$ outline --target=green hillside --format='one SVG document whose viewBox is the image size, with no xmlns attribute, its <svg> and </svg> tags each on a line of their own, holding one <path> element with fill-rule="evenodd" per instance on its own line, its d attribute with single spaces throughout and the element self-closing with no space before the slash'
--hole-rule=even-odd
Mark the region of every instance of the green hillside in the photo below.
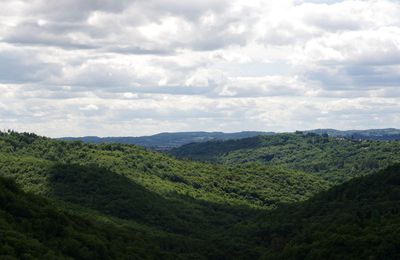
<svg viewBox="0 0 400 260">
<path fill-rule="evenodd" d="M 200 216 L 212 229 L 206 229 L 202 239 L 199 231 L 178 235 L 179 231 L 173 229 L 178 223 L 168 232 L 132 221 L 111 217 L 85 207 L 75 206 L 56 200 L 48 200 L 32 194 L 21 191 L 12 180 L 0 177 L 0 256 L 3 259 L 140 259 L 147 258 L 180 259 L 252 259 L 256 258 L 267 259 L 398 259 L 400 255 L 400 165 L 395 165 L 381 172 L 356 179 L 321 193 L 304 202 L 282 205 L 273 210 L 258 209 L 208 204 L 208 208 L 221 218 L 217 223 L 211 214 Z M 60 174 L 65 177 L 75 170 L 58 169 Z M 82 185 L 73 173 L 70 182 L 77 186 Z M 86 200 L 94 195 L 80 193 L 82 199 Z M 194 221 L 192 229 L 204 229 Z M 205 204 L 199 201 L 191 200 L 192 204 Z M 79 188 L 71 192 L 63 191 L 71 196 Z M 126 194 L 124 188 L 121 193 Z M 185 210 L 181 208 L 172 210 Z M 79 169 L 80 175 L 83 169 Z"/>
<path fill-rule="evenodd" d="M 154 234 L 150 236 L 148 232 L 134 229 L 129 226 L 119 226 L 70 213 L 55 207 L 45 199 L 22 191 L 17 187 L 13 180 L 0 177 L 0 259 L 115 259 L 129 257 L 133 259 L 153 258 L 163 256 L 175 256 L 159 246 L 166 244 L 183 247 L 191 243 L 177 238 Z"/>
<path fill-rule="evenodd" d="M 279 134 L 271 136 L 259 136 L 245 139 L 200 143 L 194 143 L 173 149 L 170 153 L 179 158 L 186 158 L 199 161 L 205 161 L 230 165 L 252 162 L 257 162 L 267 165 L 274 165 L 312 173 L 335 183 L 340 183 L 357 176 L 368 174 L 375 172 L 386 167 L 392 163 L 400 161 L 400 141 L 376 141 L 366 140 L 360 141 L 341 138 L 333 138 L 310 133 L 308 134 L 298 133 L 296 134 Z"/>
<path fill-rule="evenodd" d="M 356 130 L 347 130 L 343 131 L 334 129 L 318 129 L 303 131 L 306 133 L 313 133 L 321 135 L 328 135 L 334 137 L 344 137 L 352 139 L 367 140 L 400 140 L 400 129 L 390 128 L 386 128 L 384 129 L 378 129 Z"/>
<path fill-rule="evenodd" d="M 306 202 L 287 206 L 271 212 L 259 219 L 258 224 L 249 237 L 257 237 L 260 244 L 269 248 L 268 252 L 263 255 L 266 259 L 400 259 L 400 163 L 375 174 L 355 179 L 320 194 Z"/>
<path fill-rule="evenodd" d="M 303 200 L 328 187 L 325 181 L 315 176 L 300 172 L 283 169 L 279 167 L 267 167 L 260 164 L 245 164 L 233 167 L 186 161 L 181 161 L 157 152 L 150 151 L 136 146 L 119 144 L 103 144 L 97 145 L 74 142 L 58 141 L 29 134 L 8 133 L 0 136 L 0 168 L 4 175 L 13 177 L 23 186 L 25 190 L 46 195 L 49 185 L 54 178 L 55 173 L 60 172 L 59 168 L 72 169 L 79 167 L 101 169 L 94 172 L 107 171 L 109 178 L 124 178 L 150 191 L 166 197 L 175 197 L 181 195 L 213 202 L 260 207 L 274 207 L 276 202 L 291 202 Z M 79 172 L 83 170 L 75 170 Z"/>
<path fill-rule="evenodd" d="M 284 203 L 291 203 L 302 201 L 327 188 L 327 183 L 319 178 L 305 173 L 257 164 L 248 164 L 237 167 L 220 166 L 194 162 L 177 160 L 162 154 L 131 145 L 111 144 L 94 145 L 75 142 L 56 141 L 31 134 L 20 134 L 12 132 L 0 134 L 0 176 L 14 179 L 24 191 L 46 198 L 54 211 L 70 214 L 72 220 L 76 218 L 94 223 L 93 228 L 106 228 L 105 234 L 98 234 L 100 240 L 105 241 L 102 236 L 117 236 L 128 233 L 139 233 L 139 240 L 152 241 L 146 243 L 155 252 L 172 258 L 193 256 L 197 258 L 236 255 L 240 250 L 237 245 L 251 248 L 251 242 L 229 235 L 232 228 L 253 218 L 263 209 L 273 209 Z M 47 249 L 55 254 L 70 256 L 60 249 L 56 250 L 48 246 L 45 238 L 39 242 Z M 122 235 L 120 247 L 129 246 L 132 238 L 136 242 L 135 236 L 126 238 Z M 81 241 L 76 239 L 76 245 L 83 248 L 79 258 L 83 258 L 83 252 L 87 246 Z M 125 256 L 131 255 L 128 251 L 122 250 L 121 254 Z M 119 227 L 115 232 L 108 229 L 114 226 Z M 29 233 L 33 232 L 28 229 L 20 231 Z M 35 220 L 28 219 L 23 221 L 29 223 Z"/>
</svg>

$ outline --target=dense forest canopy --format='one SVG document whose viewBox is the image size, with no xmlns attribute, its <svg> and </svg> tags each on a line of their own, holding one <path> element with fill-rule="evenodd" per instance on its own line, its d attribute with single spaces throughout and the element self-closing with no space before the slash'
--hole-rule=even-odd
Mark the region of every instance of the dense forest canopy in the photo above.
<svg viewBox="0 0 400 260">
<path fill-rule="evenodd" d="M 219 163 L 227 165 L 233 165 L 251 162 L 257 162 L 267 165 L 274 165 L 307 172 L 312 173 L 334 183 L 340 183 L 355 177 L 371 173 L 384 168 L 395 162 L 400 162 L 400 141 L 353 140 L 339 137 L 333 137 L 323 136 L 311 133 L 298 132 L 294 134 L 282 134 L 267 136 L 259 136 L 237 140 L 219 141 L 200 143 L 192 143 L 173 149 L 169 153 L 179 158 L 185 158 L 200 161 Z"/>
<path fill-rule="evenodd" d="M 87 144 L 77 141 L 61 141 L 38 136 L 33 133 L 0 132 L 0 256 L 6 258 L 30 259 L 40 257 L 66 259 L 140 259 L 147 258 L 186 259 L 190 258 L 205 259 L 259 258 L 274 259 L 325 259 L 348 258 L 393 259 L 400 257 L 399 163 L 379 171 L 387 165 L 396 163 L 399 149 L 397 142 L 357 142 L 310 135 L 289 134 L 272 137 L 259 137 L 226 142 L 204 144 L 209 153 L 210 163 L 176 159 L 168 155 L 125 144 Z M 348 171 L 351 158 L 355 166 L 361 156 L 377 157 L 379 166 L 353 169 L 345 176 L 339 172 L 331 172 L 334 159 L 333 150 L 338 161 L 346 154 L 351 157 L 344 165 Z M 317 160 L 325 161 L 330 168 L 325 171 L 308 171 L 306 164 Z M 264 149 L 271 149 L 279 158 L 271 164 L 259 159 Z M 311 151 L 299 161 L 290 161 L 307 149 Z M 343 184 L 336 186 L 336 178 L 326 178 L 326 174 L 336 175 Z"/>
<path fill-rule="evenodd" d="M 270 201 L 285 202 L 303 200 L 327 187 L 327 183 L 320 178 L 302 172 L 284 169 L 280 167 L 270 167 L 257 163 L 244 164 L 239 166 L 213 165 L 204 163 L 178 160 L 166 155 L 136 146 L 120 144 L 102 144 L 98 145 L 75 142 L 58 141 L 29 134 L 10 133 L 0 136 L 0 151 L 4 156 L 0 158 L 3 162 L 2 166 L 3 172 L 14 175 L 19 183 L 26 184 L 32 189 L 42 183 L 37 178 L 46 179 L 51 168 L 57 165 L 78 165 L 88 167 L 97 167 L 125 177 L 159 194 L 167 195 L 175 192 L 197 198 L 219 202 L 241 204 L 255 206 L 270 206 Z M 26 174 L 20 174 L 14 169 L 19 169 Z M 288 182 L 293 183 L 290 188 L 286 185 Z M 38 177 L 36 171 L 42 172 Z M 32 170 L 34 174 L 27 174 Z M 44 190 L 41 186 L 38 190 Z"/>
</svg>

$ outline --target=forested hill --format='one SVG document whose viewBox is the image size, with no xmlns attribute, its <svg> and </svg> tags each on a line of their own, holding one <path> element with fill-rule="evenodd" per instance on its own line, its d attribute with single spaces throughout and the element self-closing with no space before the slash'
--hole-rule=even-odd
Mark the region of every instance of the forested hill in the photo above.
<svg viewBox="0 0 400 260">
<path fill-rule="evenodd" d="M 259 254 L 259 249 L 239 236 L 230 237 L 236 227 L 252 219 L 262 211 L 275 209 L 284 203 L 294 203 L 305 200 L 330 187 L 324 180 L 306 173 L 258 164 L 246 164 L 239 167 L 221 166 L 195 162 L 177 160 L 169 156 L 132 145 L 114 144 L 85 144 L 81 142 L 57 141 L 27 133 L 0 133 L 0 176 L 13 179 L 25 191 L 45 199 L 52 209 L 42 209 L 36 200 L 29 201 L 30 195 L 15 195 L 16 201 L 20 196 L 22 201 L 10 206 L 5 205 L 0 216 L 0 226 L 1 232 L 0 241 L 12 241 L 1 243 L 0 255 L 7 255 L 22 258 L 36 257 L 42 253 L 89 260 L 99 255 L 104 259 L 127 258 L 143 258 L 147 256 L 142 252 L 151 251 L 150 258 L 184 259 L 191 258 L 231 258 L 246 251 L 241 252 L 242 247 Z M 66 230 L 53 223 L 64 214 L 70 214 L 59 223 L 65 223 Z M 52 228 L 40 230 L 46 223 Z M 20 226 L 19 231 L 11 232 L 15 226 Z M 39 208 L 31 208 L 30 203 L 37 204 Z M 107 245 L 110 240 L 115 241 L 116 245 Z M 38 228 L 32 227 L 38 221 Z M 30 242 L 34 247 L 27 246 Z"/>
<path fill-rule="evenodd" d="M 181 132 L 161 133 L 149 136 L 129 137 L 99 137 L 95 136 L 73 137 L 67 137 L 59 138 L 60 140 L 77 141 L 82 141 L 86 143 L 112 143 L 133 144 L 157 150 L 167 150 L 191 143 L 195 142 L 198 143 L 210 141 L 220 141 L 246 138 L 261 135 L 273 135 L 278 133 L 271 132 L 251 131 L 244 131 L 242 132 L 231 133 L 215 132 Z M 352 130 L 343 131 L 332 129 L 320 129 L 301 131 L 304 133 L 314 133 L 320 135 L 327 135 L 331 137 L 340 137 L 357 140 L 400 140 L 400 129 L 388 128 L 386 129 Z"/>
<path fill-rule="evenodd" d="M 396 140 L 400 140 L 400 129 L 390 128 L 384 129 L 379 129 L 357 130 L 348 130 L 342 131 L 334 129 L 319 129 L 304 131 L 304 133 L 313 133 L 321 135 L 327 135 L 331 137 L 342 137 L 350 139 L 361 140 L 380 140 L 385 141 Z"/>
<path fill-rule="evenodd" d="M 0 170 L 14 178 L 30 190 L 45 193 L 47 189 L 45 185 L 54 174 L 61 170 L 79 172 L 79 166 L 83 172 L 97 170 L 102 173 L 102 169 L 108 171 L 104 176 L 123 176 L 148 189 L 160 194 L 169 195 L 176 193 L 210 201 L 266 207 L 272 206 L 277 202 L 287 202 L 305 199 L 327 187 L 326 183 L 321 178 L 302 172 L 275 167 L 270 167 L 256 163 L 243 164 L 239 167 L 234 167 L 179 160 L 161 153 L 147 150 L 138 146 L 119 144 L 85 144 L 81 142 L 75 142 L 59 141 L 37 136 L 33 134 L 10 133 L 0 133 Z M 291 183 L 291 187 L 286 186 L 287 182 Z"/>
<path fill-rule="evenodd" d="M 258 162 L 267 165 L 271 165 L 280 166 L 312 173 L 322 177 L 327 180 L 339 183 L 361 175 L 371 173 L 386 167 L 392 163 L 400 161 L 400 141 L 394 141 L 388 142 L 384 141 L 362 140 L 354 140 L 336 137 L 330 137 L 309 133 L 298 132 L 293 134 L 279 134 L 267 136 L 259 136 L 237 140 L 219 141 L 214 141 L 202 143 L 192 143 L 171 150 L 169 153 L 179 158 L 185 158 L 194 160 L 218 163 L 228 165 L 252 162 Z"/>
<path fill-rule="evenodd" d="M 123 227 L 104 221 L 86 217 L 69 212 L 65 209 L 55 206 L 46 199 L 20 190 L 13 180 L 0 177 L 0 259 L 124 259 L 128 258 L 133 259 L 156 258 L 161 255 L 173 257 L 170 252 L 164 252 L 160 246 L 166 239 L 157 235 L 149 236 L 127 225 Z M 155 243 L 154 239 L 159 239 Z"/>
<path fill-rule="evenodd" d="M 400 259 L 400 165 L 394 165 L 380 172 L 362 177 L 321 192 L 327 188 L 321 180 L 304 174 L 273 168 L 266 173 L 264 166 L 251 164 L 235 170 L 199 163 L 181 162 L 160 154 L 146 151 L 140 148 L 122 145 L 85 145 L 81 143 L 59 142 L 29 134 L 3 133 L 0 138 L 1 155 L 0 167 L 0 258 L 9 259 L 155 259 L 393 259 Z M 292 200 L 277 196 L 274 207 L 258 204 L 259 199 L 283 188 L 288 187 L 280 194 L 287 194 Z M 313 196 L 304 193 L 313 186 L 320 187 L 320 193 Z M 12 181 L 3 177 L 13 178 L 26 192 L 21 191 Z M 236 201 L 227 194 L 245 196 Z M 252 179 L 254 174 L 260 174 L 261 178 Z M 306 201 L 297 195 L 311 197 Z M 134 166 L 141 161 L 145 166 Z M 223 181 L 228 181 L 230 185 L 223 186 Z M 159 166 L 159 162 L 164 162 L 164 168 Z M 172 169 L 175 175 L 167 175 Z M 285 204 L 276 203 L 283 200 Z"/>
<path fill-rule="evenodd" d="M 161 133 L 149 136 L 131 137 L 98 137 L 94 136 L 78 137 L 67 137 L 61 138 L 61 140 L 76 141 L 82 141 L 86 143 L 115 143 L 132 144 L 139 145 L 145 147 L 152 148 L 160 150 L 167 150 L 171 148 L 194 142 L 204 142 L 212 140 L 222 140 L 237 139 L 256 136 L 259 135 L 265 135 L 274 134 L 271 132 L 244 131 L 242 132 L 231 133 L 215 132 L 191 132 Z"/>
<path fill-rule="evenodd" d="M 295 204 L 282 207 L 275 211 L 267 212 L 267 216 L 260 217 L 251 234 L 256 237 L 265 246 L 270 249 L 262 256 L 266 259 L 400 259 L 400 165 L 397 164 L 377 173 L 352 180 L 322 193 L 303 203 Z"/>
</svg>

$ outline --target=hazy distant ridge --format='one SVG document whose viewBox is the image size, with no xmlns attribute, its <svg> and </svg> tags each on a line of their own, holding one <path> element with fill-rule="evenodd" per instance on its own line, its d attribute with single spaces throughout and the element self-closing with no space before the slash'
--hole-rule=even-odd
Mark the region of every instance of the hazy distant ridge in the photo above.
<svg viewBox="0 0 400 260">
<path fill-rule="evenodd" d="M 161 133 L 149 136 L 131 137 L 99 137 L 95 136 L 73 137 L 67 137 L 59 138 L 64 140 L 81 141 L 88 143 L 114 143 L 133 144 L 151 148 L 166 149 L 177 147 L 190 143 L 197 142 L 203 142 L 215 140 L 225 140 L 246 138 L 261 135 L 269 135 L 276 134 L 273 132 L 252 131 L 234 132 L 236 133 L 213 132 L 200 132 L 181 132 Z M 303 131 L 304 133 L 327 134 L 334 137 L 342 137 L 354 139 L 377 140 L 400 140 L 400 129 L 390 128 L 384 129 L 352 130 L 343 131 L 334 129 L 318 129 Z"/>
<path fill-rule="evenodd" d="M 260 135 L 273 134 L 275 133 L 271 132 L 246 131 L 241 132 L 230 133 L 216 132 L 185 132 L 165 133 L 161 133 L 149 136 L 131 137 L 99 137 L 95 136 L 75 137 L 65 137 L 59 139 L 68 140 L 75 140 L 82 141 L 88 143 L 114 143 L 133 144 L 148 147 L 162 149 L 166 149 L 174 147 L 178 147 L 182 145 L 194 142 L 203 142 L 215 140 L 221 140 L 238 139 L 256 136 Z"/>
</svg>

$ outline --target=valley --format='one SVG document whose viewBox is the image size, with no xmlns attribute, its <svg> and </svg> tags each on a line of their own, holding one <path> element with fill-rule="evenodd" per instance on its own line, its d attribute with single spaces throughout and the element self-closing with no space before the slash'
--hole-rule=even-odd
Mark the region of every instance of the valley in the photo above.
<svg viewBox="0 0 400 260">
<path fill-rule="evenodd" d="M 398 255 L 399 233 L 395 232 L 400 226 L 399 209 L 399 147 L 398 142 L 362 141 L 345 140 L 306 134 L 286 134 L 221 141 L 189 144 L 172 150 L 170 155 L 127 144 L 87 144 L 77 141 L 62 141 L 13 131 L 0 134 L 1 220 L 2 233 L 0 255 L 21 258 L 43 255 L 59 258 L 92 259 L 139 258 L 203 258 L 207 259 L 254 258 L 276 259 L 319 258 L 353 257 L 361 255 L 378 257 Z M 340 243 L 344 243 L 360 251 L 342 250 Z M 379 244 L 379 250 L 371 249 L 371 244 Z M 344 167 L 336 167 L 341 161 Z M 317 161 L 322 167 L 315 167 Z M 370 158 L 375 159 L 368 164 Z"/>
</svg>

